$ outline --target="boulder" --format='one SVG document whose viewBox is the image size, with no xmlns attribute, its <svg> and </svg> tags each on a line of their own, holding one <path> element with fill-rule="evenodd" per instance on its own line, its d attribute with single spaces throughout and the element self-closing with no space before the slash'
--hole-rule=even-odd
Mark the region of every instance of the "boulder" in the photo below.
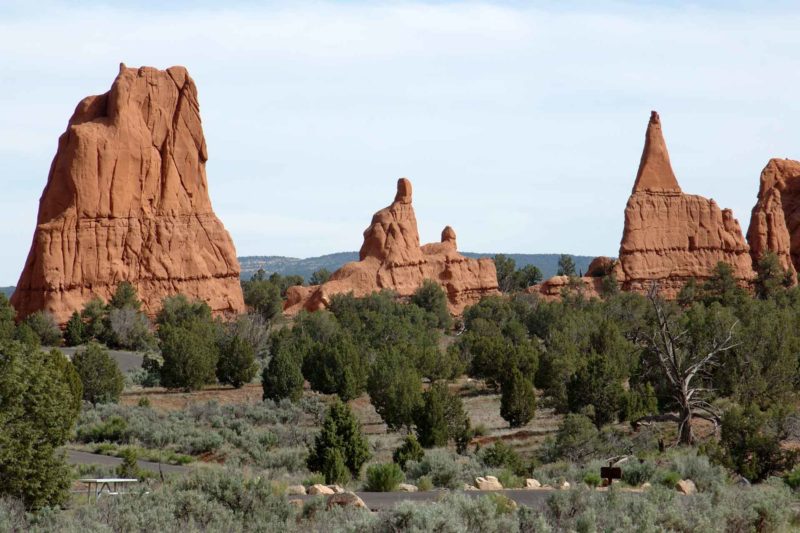
<svg viewBox="0 0 800 533">
<path fill-rule="evenodd" d="M 562 490 L 566 490 L 570 489 L 571 485 L 568 481 L 563 481 L 556 485 L 556 489 Z"/>
<path fill-rule="evenodd" d="M 349 491 L 344 491 L 342 492 L 330 495 L 327 499 L 327 509 L 329 510 L 336 506 L 347 507 L 351 507 L 365 509 L 369 510 L 362 499 L 354 493 Z"/>
<path fill-rule="evenodd" d="M 609 257 L 601 256 L 593 259 L 590 263 L 584 276 L 585 277 L 603 277 L 612 273 L 613 272 L 616 261 Z"/>
<path fill-rule="evenodd" d="M 495 490 L 502 490 L 503 486 L 495 476 L 477 477 L 475 481 L 475 486 L 480 490 L 488 491 Z"/>
<path fill-rule="evenodd" d="M 306 495 L 306 490 L 304 486 L 302 485 L 291 485 L 287 487 L 286 494 L 289 495 Z"/>
<path fill-rule="evenodd" d="M 771 159 L 761 173 L 759 191 L 756 204 L 753 208 L 747 236 L 753 263 L 757 264 L 766 252 L 773 252 L 777 257 L 782 267 L 789 272 L 792 283 L 796 283 L 796 274 L 800 267 L 800 162 L 787 159 Z"/>
<path fill-rule="evenodd" d="M 315 484 L 308 488 L 307 495 L 330 495 L 335 494 L 335 491 L 327 486 L 319 484 Z"/>
<path fill-rule="evenodd" d="M 326 486 L 330 489 L 335 493 L 341 493 L 346 492 L 344 488 L 337 484 L 333 484 L 332 485 L 328 485 Z"/>
<path fill-rule="evenodd" d="M 11 300 L 21 319 L 38 310 L 49 311 L 61 325 L 93 297 L 109 300 L 119 283 L 126 280 L 136 287 L 144 311 L 153 316 L 158 312 L 163 298 L 180 293 L 206 302 L 216 314 L 237 314 L 245 310 L 239 279 L 240 270 L 233 242 L 211 207 L 206 172 L 208 154 L 200 117 L 197 88 L 184 67 L 172 67 L 164 71 L 149 67 L 128 68 L 121 64 L 118 75 L 107 93 L 82 99 L 61 136 L 39 204 L 37 223 L 28 257 Z"/>
<path fill-rule="evenodd" d="M 352 293 L 359 298 L 384 289 L 390 289 L 402 298 L 410 297 L 426 279 L 431 279 L 443 287 L 447 296 L 449 310 L 454 314 L 460 314 L 466 306 L 476 303 L 484 296 L 498 293 L 495 264 L 492 259 L 470 259 L 458 254 L 455 231 L 448 225 L 442 232 L 440 242 L 421 246 L 412 201 L 412 187 L 409 179 L 401 178 L 398 182 L 394 203 L 374 214 L 371 224 L 364 232 L 364 239 L 359 254 L 359 261 L 348 263 L 332 274 L 328 281 L 322 285 L 307 287 L 297 286 L 288 288 L 284 312 L 292 316 L 303 309 L 310 311 L 320 310 L 329 306 L 332 295 Z"/>
<path fill-rule="evenodd" d="M 678 492 L 686 495 L 690 495 L 695 494 L 697 490 L 696 486 L 692 480 L 681 480 L 677 482 L 675 488 Z"/>
<path fill-rule="evenodd" d="M 412 484 L 402 483 L 398 485 L 398 489 L 396 490 L 403 492 L 416 492 L 418 491 L 418 487 Z"/>
<path fill-rule="evenodd" d="M 472 485 L 465 483 L 463 486 L 463 490 L 468 491 L 474 491 L 479 489 L 473 485 Z"/>
<path fill-rule="evenodd" d="M 525 482 L 525 487 L 528 489 L 535 489 L 540 488 L 542 487 L 541 483 L 537 480 L 536 479 L 528 478 Z"/>
<path fill-rule="evenodd" d="M 647 490 L 651 488 L 652 486 L 650 482 L 646 482 L 642 484 L 640 488 L 644 490 Z"/>
<path fill-rule="evenodd" d="M 750 283 L 754 276 L 750 256 L 750 249 L 744 239 L 738 222 L 729 209 L 722 209 L 711 199 L 683 193 L 672 170 L 658 114 L 653 111 L 646 132 L 645 144 L 636 180 L 625 210 L 625 221 L 618 262 L 614 269 L 615 276 L 624 290 L 647 292 L 654 281 L 658 282 L 661 295 L 668 298 L 675 298 L 687 280 L 693 278 L 702 283 L 711 276 L 716 265 L 721 262 L 731 265 L 734 277 L 743 285 Z"/>
</svg>

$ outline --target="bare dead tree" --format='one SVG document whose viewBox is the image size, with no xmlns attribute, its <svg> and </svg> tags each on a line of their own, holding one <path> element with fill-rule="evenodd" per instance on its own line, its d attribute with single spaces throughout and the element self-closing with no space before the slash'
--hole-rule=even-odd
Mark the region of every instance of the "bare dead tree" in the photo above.
<svg viewBox="0 0 800 533">
<path fill-rule="evenodd" d="M 739 345 L 734 340 L 734 330 L 739 321 L 735 320 L 721 332 L 713 334 L 708 342 L 699 346 L 688 339 L 690 332 L 674 313 L 670 313 L 658 295 L 658 284 L 654 282 L 647 295 L 655 313 L 656 322 L 652 332 L 644 334 L 645 343 L 656 357 L 660 369 L 666 379 L 672 396 L 678 405 L 679 443 L 689 445 L 693 444 L 695 438 L 692 427 L 692 421 L 694 417 L 704 418 L 713 422 L 716 428 L 719 424 L 720 414 L 706 400 L 711 389 L 704 387 L 702 378 L 706 377 L 712 367 L 716 366 L 723 353 Z"/>
</svg>

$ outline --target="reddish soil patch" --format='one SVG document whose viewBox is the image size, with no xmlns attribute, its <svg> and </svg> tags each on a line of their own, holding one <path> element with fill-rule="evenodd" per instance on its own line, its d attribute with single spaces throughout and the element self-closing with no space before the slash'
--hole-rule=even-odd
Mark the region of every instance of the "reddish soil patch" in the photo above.
<svg viewBox="0 0 800 533">
<path fill-rule="evenodd" d="M 263 390 L 260 384 L 248 384 L 239 389 L 223 386 L 217 386 L 209 387 L 199 391 L 192 392 L 172 391 L 161 388 L 130 390 L 123 393 L 120 403 L 124 405 L 136 405 L 141 398 L 147 398 L 152 408 L 168 411 L 182 410 L 191 404 L 215 401 L 221 404 L 231 404 L 258 403 L 262 401 Z"/>
</svg>

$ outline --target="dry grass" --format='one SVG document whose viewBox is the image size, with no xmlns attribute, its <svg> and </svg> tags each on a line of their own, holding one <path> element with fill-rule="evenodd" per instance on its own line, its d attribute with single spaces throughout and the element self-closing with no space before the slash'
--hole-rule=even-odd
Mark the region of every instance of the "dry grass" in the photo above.
<svg viewBox="0 0 800 533">
<path fill-rule="evenodd" d="M 208 387 L 202 390 L 193 392 L 172 391 L 160 387 L 143 389 L 139 388 L 126 390 L 120 400 L 121 404 L 131 406 L 137 404 L 141 398 L 148 398 L 152 408 L 167 411 L 183 410 L 191 404 L 215 401 L 220 404 L 249 404 L 261 402 L 263 392 L 260 384 L 249 384 L 237 389 L 227 386 L 218 386 Z"/>
</svg>

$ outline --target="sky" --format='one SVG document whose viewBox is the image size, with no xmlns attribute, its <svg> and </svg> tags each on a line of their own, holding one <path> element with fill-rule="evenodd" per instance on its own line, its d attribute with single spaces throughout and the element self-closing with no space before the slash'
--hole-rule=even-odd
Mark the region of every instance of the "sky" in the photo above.
<svg viewBox="0 0 800 533">
<path fill-rule="evenodd" d="M 38 203 L 60 135 L 80 99 L 108 91 L 122 61 L 129 66 L 186 66 L 197 85 L 209 157 L 207 172 L 213 208 L 231 234 L 239 255 L 313 256 L 358 248 L 373 213 L 393 201 L 396 179 L 406 175 L 414 184 L 414 203 L 422 242 L 437 241 L 444 225 L 454 226 L 461 251 L 617 255 L 622 231 L 624 207 L 635 178 L 650 110 L 658 110 L 675 172 L 684 191 L 714 198 L 720 206 L 731 208 L 746 232 L 761 170 L 772 156 L 800 159 L 800 31 L 800 9 L 789 2 L 643 2 L 197 2 L 117 1 L 36 2 L 0 0 L 0 285 L 15 285 L 24 264 L 35 227 Z"/>
</svg>

